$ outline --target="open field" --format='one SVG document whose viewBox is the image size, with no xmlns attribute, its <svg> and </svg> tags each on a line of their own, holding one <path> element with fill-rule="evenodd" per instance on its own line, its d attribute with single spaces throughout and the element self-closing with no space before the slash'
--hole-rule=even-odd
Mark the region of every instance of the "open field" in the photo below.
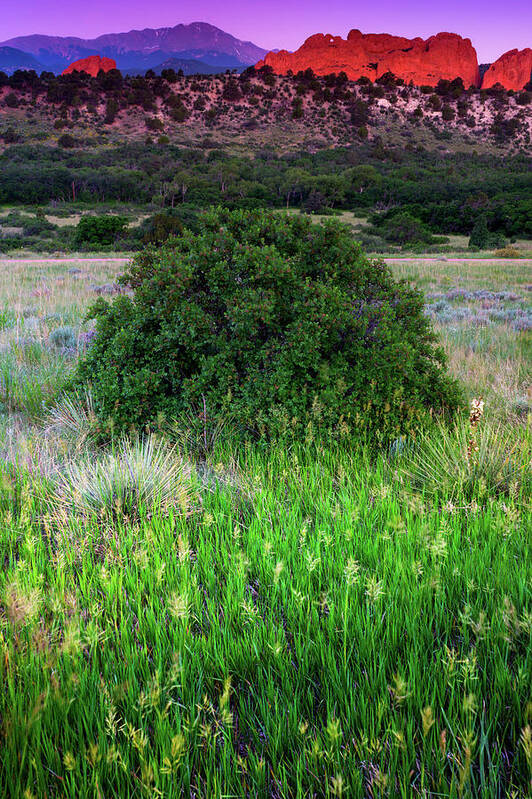
<svg viewBox="0 0 532 799">
<path fill-rule="evenodd" d="M 93 488 L 91 466 L 119 462 L 121 443 L 103 451 L 90 438 L 90 410 L 82 397 L 72 413 L 61 397 L 63 384 L 90 340 L 91 322 L 83 317 L 98 295 L 111 299 L 123 259 L 2 259 L 0 261 L 0 562 L 0 797 L 26 797 L 295 797 L 514 797 L 529 797 L 532 774 L 530 475 L 532 392 L 532 290 L 529 261 L 393 260 L 392 271 L 420 286 L 450 360 L 451 371 L 464 382 L 467 399 L 482 395 L 487 404 L 479 435 L 491 430 L 485 470 L 471 488 L 458 483 L 459 462 L 442 461 L 436 490 L 428 477 L 410 478 L 422 441 L 376 456 L 364 449 L 335 453 L 316 446 L 287 450 L 236 446 L 223 434 L 203 453 L 192 433 L 167 457 L 180 466 L 173 479 L 175 501 L 162 506 L 146 497 L 135 506 L 104 501 L 95 516 L 82 510 Z M 495 490 L 488 476 L 498 468 L 509 477 Z M 71 474 L 71 493 L 60 492 L 57 481 Z M 445 434 L 435 431 L 434 445 L 444 452 Z M 161 466 L 143 455 L 156 477 Z"/>
</svg>

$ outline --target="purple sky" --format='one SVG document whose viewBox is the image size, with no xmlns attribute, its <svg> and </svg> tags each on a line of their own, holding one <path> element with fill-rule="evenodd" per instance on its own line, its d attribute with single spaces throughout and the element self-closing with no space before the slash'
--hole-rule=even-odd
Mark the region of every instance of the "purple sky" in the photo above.
<svg viewBox="0 0 532 799">
<path fill-rule="evenodd" d="M 397 0 L 374 0 L 356 3 L 351 0 L 272 0 L 227 0 L 223 3 L 218 0 L 156 0 L 148 4 L 145 0 L 94 0 L 77 4 L 74 0 L 2 0 L 0 18 L 0 41 L 16 36 L 34 33 L 54 35 L 73 35 L 92 38 L 103 33 L 127 31 L 134 28 L 153 28 L 197 21 L 209 22 L 242 39 L 249 40 L 262 47 L 295 49 L 311 34 L 319 32 L 345 36 L 351 28 L 358 28 L 364 32 L 384 32 L 412 37 L 418 35 L 424 38 L 440 31 L 451 31 L 470 38 L 477 50 L 480 62 L 492 61 L 508 49 L 532 47 L 532 0 Z"/>
</svg>

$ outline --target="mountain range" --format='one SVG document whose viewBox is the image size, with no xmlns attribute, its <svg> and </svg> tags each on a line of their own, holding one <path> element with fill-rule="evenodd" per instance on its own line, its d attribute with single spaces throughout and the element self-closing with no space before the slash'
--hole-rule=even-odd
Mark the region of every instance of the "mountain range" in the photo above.
<svg viewBox="0 0 532 799">
<path fill-rule="evenodd" d="M 99 55 L 115 59 L 118 69 L 126 72 L 143 72 L 149 69 L 158 70 L 164 62 L 174 59 L 186 62 L 199 62 L 196 72 L 209 71 L 241 70 L 265 57 L 267 51 L 250 42 L 242 41 L 208 23 L 196 22 L 188 25 L 181 24 L 171 27 L 130 31 L 126 33 L 105 34 L 93 39 L 39 35 L 19 36 L 0 43 L 0 69 L 10 74 L 17 69 L 47 70 L 59 73 L 72 62 L 93 55 Z M 182 68 L 186 71 L 194 71 L 194 64 L 185 64 Z"/>
</svg>

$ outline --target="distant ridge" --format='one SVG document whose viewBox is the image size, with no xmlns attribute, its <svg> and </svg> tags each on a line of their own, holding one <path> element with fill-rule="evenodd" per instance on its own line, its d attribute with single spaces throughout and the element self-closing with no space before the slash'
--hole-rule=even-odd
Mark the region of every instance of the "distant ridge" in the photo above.
<svg viewBox="0 0 532 799">
<path fill-rule="evenodd" d="M 240 40 L 228 33 L 208 23 L 196 22 L 188 25 L 180 24 L 175 26 L 155 29 L 133 30 L 128 32 L 105 34 L 93 39 L 86 39 L 75 37 L 56 37 L 37 34 L 12 38 L 0 44 L 21 51 L 34 57 L 41 67 L 60 73 L 72 62 L 96 55 L 112 58 L 116 61 L 118 69 L 131 72 L 137 69 L 141 72 L 156 67 L 171 58 L 200 61 L 207 65 L 218 67 L 220 72 L 228 68 L 244 68 L 255 63 L 265 56 L 267 51 L 251 42 Z"/>
<path fill-rule="evenodd" d="M 13 74 L 17 70 L 33 70 L 40 72 L 45 69 L 44 65 L 30 54 L 9 46 L 0 46 L 0 70 L 9 75 Z"/>
</svg>

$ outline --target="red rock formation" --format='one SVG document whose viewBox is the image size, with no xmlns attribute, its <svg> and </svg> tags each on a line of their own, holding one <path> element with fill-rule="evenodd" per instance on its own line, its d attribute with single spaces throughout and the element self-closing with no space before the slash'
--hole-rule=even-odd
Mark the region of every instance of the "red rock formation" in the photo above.
<svg viewBox="0 0 532 799">
<path fill-rule="evenodd" d="M 362 76 L 375 80 L 388 71 L 410 83 L 435 86 L 441 78 L 451 80 L 461 77 L 465 86 L 479 85 L 479 76 L 477 56 L 470 40 L 451 33 L 440 33 L 425 40 L 420 38 L 410 39 L 384 34 L 363 34 L 358 30 L 351 30 L 346 41 L 338 36 L 318 34 L 311 36 L 294 54 L 282 49 L 279 53 L 270 52 L 256 66 L 270 65 L 276 73 L 284 74 L 289 70 L 296 72 L 310 68 L 318 75 L 322 75 L 344 71 L 350 79 L 355 80 Z"/>
<path fill-rule="evenodd" d="M 507 89 L 520 90 L 531 80 L 532 66 L 532 49 L 527 48 L 520 51 L 516 49 L 509 51 L 504 54 L 491 65 L 483 77 L 482 86 L 483 89 L 491 87 L 498 83 Z"/>
<path fill-rule="evenodd" d="M 107 72 L 116 68 L 116 63 L 114 59 L 95 55 L 76 61 L 71 64 L 63 71 L 62 75 L 70 74 L 76 71 L 88 73 L 90 76 L 96 77 L 100 70 Z"/>
</svg>

